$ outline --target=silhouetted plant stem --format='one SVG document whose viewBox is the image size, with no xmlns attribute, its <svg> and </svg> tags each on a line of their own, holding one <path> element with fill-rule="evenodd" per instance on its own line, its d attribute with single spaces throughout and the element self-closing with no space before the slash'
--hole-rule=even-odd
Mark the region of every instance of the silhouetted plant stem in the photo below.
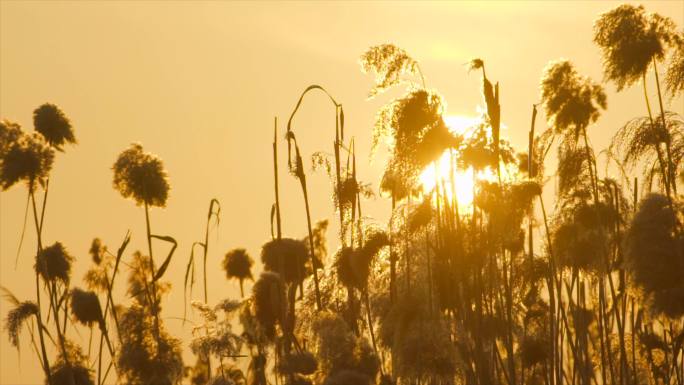
<svg viewBox="0 0 684 385">
<path fill-rule="evenodd" d="M 39 337 L 42 356 L 42 365 L 45 372 L 48 384 L 52 384 L 50 366 L 45 345 L 43 331 L 44 325 L 43 327 L 41 312 L 41 302 L 40 295 L 39 278 L 39 274 L 36 270 L 35 276 L 36 274 L 35 287 L 36 285 L 37 301 L 38 311 L 36 315 L 38 326 L 38 331 Z"/>
<path fill-rule="evenodd" d="M 98 385 L 100 385 L 104 383 L 104 379 L 102 379 L 102 360 L 104 340 L 105 334 L 101 333 L 99 344 L 98 353 Z M 113 364 L 114 359 L 114 355 L 112 353 L 111 358 Z"/>
<path fill-rule="evenodd" d="M 405 262 L 407 294 L 407 296 L 411 296 L 411 277 L 410 254 L 410 236 L 409 232 L 408 225 L 405 225 L 405 259 L 404 257 Z M 405 224 L 408 224 L 408 212 L 411 205 L 411 192 L 409 192 L 408 199 L 408 203 L 404 210 L 404 220 Z"/>
<path fill-rule="evenodd" d="M 315 285 L 315 293 L 317 308 L 318 312 L 322 310 L 322 306 L 320 297 L 319 282 L 315 260 L 313 238 L 313 234 L 311 222 L 310 210 L 306 180 L 306 176 L 303 167 L 303 163 L 300 152 L 293 133 L 289 131 L 288 138 L 288 144 L 290 140 L 294 141 L 296 157 L 296 164 L 295 168 L 296 172 L 296 176 L 299 180 L 303 195 L 305 206 L 309 239 L 309 253 Z"/>
<path fill-rule="evenodd" d="M 662 176 L 668 198 L 671 199 L 671 191 L 669 181 L 669 174 L 667 170 L 670 167 L 666 167 L 661 150 L 660 145 L 656 140 L 654 143 L 654 147 L 656 151 L 661 172 L 661 176 Z M 644 73 L 642 77 L 642 81 L 645 101 L 650 122 L 651 126 L 655 129 L 656 125 L 652 112 L 648 96 L 646 84 L 646 74 Z"/>
<path fill-rule="evenodd" d="M 335 165 L 336 177 L 336 184 L 335 186 L 338 199 L 340 198 L 342 193 L 341 188 L 342 188 L 341 183 L 341 173 L 340 150 L 342 146 L 343 136 L 343 129 L 341 133 L 339 126 L 340 122 L 339 115 L 336 110 L 336 132 L 334 146 Z M 346 243 L 344 235 L 344 211 L 342 205 L 339 205 L 340 234 L 341 247 L 345 247 Z M 339 107 L 335 108 L 338 109 Z"/>
<path fill-rule="evenodd" d="M 213 215 L 216 215 L 217 223 L 219 222 L 220 206 L 218 199 L 212 198 L 210 202 L 205 229 L 204 243 L 193 243 L 193 253 L 194 251 L 194 245 L 199 244 L 203 250 L 203 279 L 204 299 L 204 303 L 208 305 L 207 272 L 207 262 L 209 243 L 209 232 L 211 219 Z M 206 378 L 211 378 L 211 358 L 208 354 L 206 358 L 208 377 Z M 214 212 L 214 205 L 218 206 L 217 212 Z M 242 280 L 240 280 L 241 294 L 242 292 Z"/>
<path fill-rule="evenodd" d="M 428 292 L 428 307 L 430 315 L 432 315 L 433 307 L 432 281 L 432 277 L 430 255 L 430 247 L 429 230 L 427 226 L 424 231 L 425 235 L 425 248 L 427 267 Z"/>
<path fill-rule="evenodd" d="M 278 193 L 278 117 L 274 118 L 273 137 L 273 174 L 275 194 L 275 203 L 276 225 L 278 239 L 282 238 L 282 226 L 280 218 L 280 197 Z"/>
<path fill-rule="evenodd" d="M 205 234 L 204 243 L 199 244 L 203 247 L 203 278 L 204 298 L 204 302 L 208 304 L 207 273 L 207 268 L 206 270 L 209 244 L 209 228 L 212 216 L 216 214 L 217 221 L 219 221 L 220 205 L 217 199 L 211 198 L 207 216 L 207 220 L 205 230 Z M 214 212 L 214 208 L 215 204 L 218 208 L 216 212 Z"/>
<path fill-rule="evenodd" d="M 602 383 L 607 384 L 606 365 L 606 343 L 604 335 L 607 328 L 604 320 L 604 316 L 605 300 L 604 295 L 603 284 L 599 278 L 599 312 L 598 322 L 599 328 L 600 352 L 601 373 Z M 612 377 L 612 357 L 609 357 L 610 361 L 610 367 L 611 379 L 614 381 Z"/>
<path fill-rule="evenodd" d="M 390 300 L 392 304 L 396 301 L 396 253 L 394 249 L 393 228 L 393 218 L 396 207 L 396 195 L 394 191 L 392 191 L 391 196 L 391 213 L 389 223 L 389 234 L 390 238 L 389 242 L 390 264 Z"/>
<path fill-rule="evenodd" d="M 155 273 L 153 252 L 152 245 L 152 237 L 149 213 L 149 207 L 146 201 L 144 207 L 145 211 L 146 231 L 149 255 L 150 260 L 149 260 L 151 276 L 151 293 L 148 292 L 150 299 L 150 310 L 154 318 L 154 327 L 153 334 L 155 337 L 157 343 L 159 343 L 160 333 L 159 309 L 158 308 L 157 290 L 155 280 Z M 143 280 L 147 283 L 147 278 Z"/>
<path fill-rule="evenodd" d="M 44 218 L 46 207 L 46 206 L 48 195 L 50 178 L 48 176 L 45 183 L 43 199 L 42 203 L 40 220 L 39 231 L 42 237 L 42 231 L 44 222 Z"/>
<path fill-rule="evenodd" d="M 570 328 L 565 309 L 562 302 L 562 289 L 561 289 L 563 278 L 562 270 L 559 278 L 553 277 L 554 282 L 548 285 L 550 287 L 555 286 L 556 290 L 556 296 L 559 301 L 558 306 L 564 328 L 568 334 L 568 341 L 574 362 L 578 362 L 578 355 L 574 344 L 570 335 Z M 549 225 L 543 199 L 541 195 L 539 195 L 539 199 L 543 217 L 547 241 L 552 269 L 552 271 L 555 271 L 555 256 L 553 251 Z M 561 373 L 558 383 L 562 383 L 563 362 L 562 349 L 560 349 L 561 355 L 558 365 L 559 370 Z M 572 295 L 570 289 L 568 289 L 568 299 L 572 305 Z M 558 345 L 562 348 L 562 340 Z"/>
<path fill-rule="evenodd" d="M 590 176 L 592 180 L 592 185 L 594 197 L 594 201 L 597 206 L 599 202 L 598 184 L 595 166 L 591 154 L 586 131 L 586 127 L 582 127 L 582 134 L 584 141 L 587 158 L 587 162 L 589 163 Z M 607 260 L 608 256 L 604 251 L 604 262 L 611 291 L 611 295 L 614 306 L 613 307 L 617 322 L 620 335 L 623 335 L 622 321 L 619 310 L 618 301 L 614 288 L 610 266 Z M 621 350 L 620 369 L 621 375 L 620 377 L 622 382 L 624 379 L 624 365 L 625 361 L 624 346 L 624 342 L 620 343 Z M 603 330 L 602 327 L 599 331 L 601 340 L 603 338 Z M 603 356 L 603 346 L 601 349 L 601 353 Z M 605 376 L 604 372 L 601 373 Z"/>
<path fill-rule="evenodd" d="M 599 201 L 599 198 L 597 182 L 597 176 L 595 172 L 594 163 L 593 158 L 591 154 L 591 148 L 589 145 L 586 129 L 586 126 L 581 126 L 581 134 L 583 138 L 585 146 L 585 152 L 589 168 L 591 181 L 592 185 L 592 189 L 594 201 L 594 203 L 598 205 Z"/>
<path fill-rule="evenodd" d="M 356 178 L 355 162 L 354 149 L 354 142 L 352 137 L 349 146 L 349 151 L 347 157 L 347 162 L 346 166 L 347 172 L 346 178 L 350 178 L 354 183 L 358 185 Z M 352 199 L 351 206 L 351 218 L 349 226 L 350 240 L 350 246 L 354 247 L 355 224 L 356 222 L 356 203 L 355 201 L 356 195 L 354 195 L 354 199 Z M 350 168 L 350 158 L 354 157 L 354 161 L 352 166 Z"/>
<path fill-rule="evenodd" d="M 120 331 L 118 319 L 118 316 L 115 310 L 115 306 L 112 295 L 113 290 L 114 282 L 118 268 L 121 256 L 121 253 L 118 253 L 113 272 L 111 278 L 108 276 L 106 276 L 107 282 L 107 302 L 103 313 L 105 318 L 106 317 L 111 305 L 111 314 L 114 320 L 115 326 L 117 331 L 117 335 L 120 335 Z"/>
<path fill-rule="evenodd" d="M 37 269 L 35 269 L 36 279 L 36 295 L 38 310 L 36 317 L 38 325 L 38 331 L 42 355 L 44 368 L 48 384 L 52 384 L 50 366 L 45 345 L 43 331 L 45 327 L 42 321 L 42 313 L 40 289 L 40 277 Z M 37 213 L 35 198 L 33 187 L 29 187 L 29 194 L 33 209 L 34 222 L 36 227 L 37 239 L 37 254 L 42 251 L 42 238 L 41 233 L 42 219 L 39 224 Z M 47 197 L 47 193 L 45 193 L 44 197 Z"/>
<path fill-rule="evenodd" d="M 510 381 L 512 385 L 517 384 L 516 375 L 516 369 L 514 345 L 513 327 L 515 323 L 513 316 L 513 297 L 511 281 L 513 274 L 513 266 L 512 255 L 509 254 L 508 264 L 509 268 L 507 274 L 505 263 L 503 267 L 504 271 L 504 287 L 506 298 L 506 309 L 508 321 L 508 335 L 507 342 L 508 368 L 510 372 Z M 505 258 L 505 250 L 502 250 L 502 258 Z"/>
<path fill-rule="evenodd" d="M 119 327 L 118 318 L 112 296 L 114 282 L 123 253 L 130 240 L 130 232 L 127 233 L 122 243 L 117 252 L 116 259 L 111 279 L 107 276 L 107 301 L 104 310 L 102 314 L 103 318 L 102 323 L 106 317 L 108 312 L 112 315 L 117 330 L 117 334 L 120 339 L 121 333 Z M 107 338 L 107 344 L 110 351 L 111 358 L 112 360 L 109 367 L 111 367 L 115 359 L 115 353 L 107 335 L 106 328 L 103 330 L 101 326 L 101 332 L 98 357 L 98 384 L 103 384 L 110 369 L 108 369 L 103 379 L 101 375 L 101 360 L 102 354 L 103 338 Z"/>
<path fill-rule="evenodd" d="M 310 255 L 314 279 L 317 309 L 318 311 L 322 310 L 318 276 L 313 247 L 313 239 L 310 212 L 306 182 L 306 178 L 301 157 L 294 134 L 291 129 L 292 121 L 302 102 L 305 95 L 310 91 L 318 89 L 324 92 L 328 97 L 335 107 L 336 121 L 336 128 L 338 123 L 338 117 L 340 121 L 340 136 L 343 137 L 343 114 L 338 114 L 338 110 L 341 106 L 330 94 L 326 89 L 318 85 L 310 85 L 302 92 L 296 105 L 290 116 L 287 125 L 288 153 L 288 163 L 292 170 L 291 157 L 291 146 L 293 141 L 296 152 L 296 176 L 299 179 L 301 184 L 305 202 L 310 246 Z"/>
<path fill-rule="evenodd" d="M 675 176 L 673 166 L 672 154 L 671 145 L 670 135 L 666 135 L 665 141 L 666 147 L 666 153 L 668 158 L 668 162 L 667 167 L 668 167 L 666 183 L 669 181 L 670 186 L 673 194 L 676 196 L 677 192 L 675 180 Z M 657 67 L 657 61 L 655 57 L 653 59 L 653 64 L 656 83 L 658 93 L 658 97 L 661 115 L 663 126 L 663 130 L 667 131 L 667 122 L 665 116 L 665 112 L 663 104 L 658 72 Z"/>
<path fill-rule="evenodd" d="M 102 384 L 104 384 L 105 383 L 107 378 L 110 371 L 113 366 L 113 361 L 110 361 L 102 379 Z"/>
<path fill-rule="evenodd" d="M 45 327 L 42 321 L 41 310 L 40 278 L 37 267 L 36 270 L 36 291 L 38 311 L 37 315 L 39 334 L 43 359 L 46 371 L 46 376 L 49 384 L 51 384 L 51 372 L 44 341 L 43 331 Z M 39 222 L 35 198 L 35 197 L 32 185 L 29 189 L 33 211 L 34 223 L 36 228 L 37 242 L 37 254 L 39 254 L 42 250 L 41 222 Z M 60 331 L 58 326 L 57 331 L 60 336 L 60 345 L 63 352 L 65 352 L 63 343 L 62 344 Z M 65 353 L 65 361 L 68 360 Z M 43 264 L 47 263 L 41 259 Z M 58 318 L 56 314 L 54 318 Z"/>
<path fill-rule="evenodd" d="M 365 302 L 367 313 L 367 322 L 373 348 L 375 353 L 381 361 L 380 370 L 381 374 L 385 373 L 384 372 L 384 362 L 382 362 L 382 356 L 379 351 L 377 347 L 376 339 L 374 331 L 372 318 L 371 307 L 368 291 L 367 287 L 364 291 Z"/>
<path fill-rule="evenodd" d="M 313 236 L 309 204 L 307 188 L 306 184 L 306 180 L 303 175 L 300 180 L 304 197 L 306 213 L 309 239 L 310 257 L 311 261 L 314 280 L 317 309 L 318 311 L 322 310 L 321 298 L 320 297 L 319 283 L 317 271 L 317 267 L 315 261 L 314 251 Z"/>
</svg>

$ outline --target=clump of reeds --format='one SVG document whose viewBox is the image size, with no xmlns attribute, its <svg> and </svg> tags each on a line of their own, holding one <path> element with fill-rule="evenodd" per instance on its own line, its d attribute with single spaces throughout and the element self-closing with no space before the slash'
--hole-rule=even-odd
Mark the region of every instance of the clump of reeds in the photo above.
<svg viewBox="0 0 684 385">
<path fill-rule="evenodd" d="M 118 376 L 131 384 L 139 385 L 148 384 L 172 384 L 180 380 L 183 370 L 183 362 L 181 352 L 181 341 L 171 336 L 163 329 L 162 325 L 156 324 L 149 311 L 138 304 L 134 304 L 122 312 L 119 320 L 121 332 L 120 336 L 121 342 L 117 356 Z"/>
<path fill-rule="evenodd" d="M 50 369 L 51 377 L 49 381 L 46 379 L 45 385 L 94 385 L 92 370 L 88 366 L 86 358 L 81 351 L 80 347 L 72 343 L 67 342 L 64 349 Z"/>
<path fill-rule="evenodd" d="M 345 321 L 339 316 L 329 312 L 322 312 L 317 314 L 312 326 L 315 339 L 313 343 L 319 362 L 316 378 L 321 378 L 323 383 L 333 380 L 339 376 L 345 377 L 344 372 L 352 372 L 357 374 L 354 378 L 363 379 L 362 384 L 374 382 L 379 370 L 379 360 L 365 338 L 355 336 Z"/>
<path fill-rule="evenodd" d="M 30 191 L 34 191 L 37 184 L 43 185 L 52 167 L 54 158 L 54 151 L 44 141 L 41 136 L 34 134 L 21 133 L 15 140 L 10 142 L 3 150 L 0 166 L 0 180 L 3 190 L 7 190 L 17 182 L 22 181 L 26 183 Z M 10 138 L 14 135 L 16 131 L 7 134 Z M 2 127 L 8 127 L 7 122 Z"/>
<path fill-rule="evenodd" d="M 282 321 L 282 316 L 285 306 L 285 295 L 284 282 L 278 274 L 271 272 L 263 272 L 253 286 L 253 298 L 254 314 L 265 335 L 272 340 L 275 336 L 275 326 Z"/>
<path fill-rule="evenodd" d="M 684 313 L 684 285 L 681 278 L 681 272 L 684 267 L 684 238 L 682 238 L 682 219 L 684 212 L 679 202 L 670 203 L 666 196 L 658 194 L 650 194 L 641 201 L 632 221 L 626 236 L 626 263 L 637 285 L 643 289 L 651 309 L 656 313 L 662 313 L 672 318 L 681 317 Z"/>
<path fill-rule="evenodd" d="M 356 288 L 360 290 L 364 289 L 368 280 L 373 260 L 382 248 L 388 245 L 389 241 L 387 234 L 381 231 L 370 231 L 362 247 L 355 249 L 351 247 L 344 247 L 339 250 L 336 255 L 335 267 L 338 278 L 343 285 L 349 288 Z"/>
<path fill-rule="evenodd" d="M 193 330 L 194 337 L 190 345 L 193 352 L 200 357 L 207 357 L 216 356 L 222 363 L 224 359 L 233 360 L 239 355 L 243 342 L 242 338 L 233 332 L 231 323 L 233 314 L 240 308 L 240 302 L 229 300 L 224 300 L 213 308 L 205 304 L 196 301 L 191 304 L 201 315 L 203 319 L 203 323 L 197 326 Z M 221 319 L 221 311 L 224 315 Z"/>
<path fill-rule="evenodd" d="M 318 363 L 316 357 L 310 352 L 304 351 L 302 352 L 297 352 L 284 356 L 279 363 L 278 370 L 279 372 L 287 374 L 292 374 L 311 375 L 318 369 Z"/>
<path fill-rule="evenodd" d="M 298 283 L 311 273 L 311 266 L 307 263 L 309 252 L 305 243 L 301 240 L 289 238 L 282 238 L 269 241 L 262 246 L 261 255 L 261 260 L 266 270 L 279 273 L 286 282 L 291 283 Z M 314 261 L 319 266 L 321 265 L 320 261 Z"/>
</svg>

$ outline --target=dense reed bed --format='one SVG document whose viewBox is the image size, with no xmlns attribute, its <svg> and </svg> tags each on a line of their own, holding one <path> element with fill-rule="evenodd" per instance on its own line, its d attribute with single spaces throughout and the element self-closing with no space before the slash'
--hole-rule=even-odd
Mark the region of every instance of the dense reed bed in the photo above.
<svg viewBox="0 0 684 385">
<path fill-rule="evenodd" d="M 684 384 L 684 201 L 678 193 L 684 180 L 684 118 L 666 104 L 684 91 L 684 34 L 671 20 L 634 5 L 622 5 L 598 17 L 594 27 L 595 42 L 602 52 L 606 82 L 614 83 L 618 91 L 642 83 L 646 116 L 626 116 L 608 148 L 598 151 L 589 140 L 608 105 L 604 85 L 581 74 L 569 60 L 550 61 L 540 74 L 539 99 L 508 108 L 532 108 L 528 148 L 516 149 L 501 136 L 502 116 L 498 86 L 480 58 L 469 62 L 470 76 L 480 76 L 484 107 L 478 122 L 460 131 L 449 126 L 444 98 L 428 84 L 417 60 L 393 44 L 371 46 L 360 58 L 361 69 L 376 76 L 370 98 L 382 98 L 384 90 L 395 89 L 403 94 L 379 109 L 373 129 L 373 147 L 386 146 L 389 156 L 382 179 L 373 184 L 359 181 L 354 138 L 345 137 L 344 105 L 322 86 L 313 85 L 302 91 L 284 128 L 274 121 L 272 234 L 256 254 L 239 247 L 220 252 L 210 248 L 210 233 L 221 220 L 221 202 L 211 199 L 202 240 L 189 245 L 189 259 L 179 262 L 175 238 L 154 232 L 153 211 L 166 205 L 170 184 L 162 160 L 135 143 L 122 151 L 112 166 L 114 189 L 142 209 L 148 250 L 129 251 L 127 233 L 115 253 L 98 238 L 89 246 L 92 263 L 82 282 L 72 277 L 70 248 L 59 242 L 46 242 L 42 237 L 52 169 L 57 155 L 77 143 L 71 122 L 57 106 L 47 103 L 34 110 L 34 133 L 11 121 L 0 122 L 0 183 L 5 190 L 24 183 L 37 242 L 35 246 L 35 299 L 18 299 L 4 288 L 11 309 L 4 324 L 11 344 L 19 348 L 23 328 L 47 384 L 218 385 L 299 385 L 600 384 Z M 185 266 L 185 297 L 192 299 L 198 255 L 202 255 L 202 301 L 190 301 L 192 339 L 184 342 L 167 333 L 161 301 L 172 285 L 163 278 L 170 266 Z M 297 114 L 315 94 L 328 98 L 335 121 L 332 152 L 322 149 L 306 160 L 297 138 Z M 328 175 L 339 228 L 336 251 L 328 252 L 328 220 L 312 221 L 308 170 Z M 280 184 L 284 169 L 300 183 L 307 233 L 288 237 L 281 216 Z M 239 282 L 240 298 L 220 298 L 207 290 L 207 256 L 220 253 L 227 280 Z M 391 216 L 382 226 L 363 215 L 364 204 L 372 200 L 391 207 Z M 90 332 L 88 346 L 81 346 L 67 336 L 68 325 Z M 112 294 L 123 266 L 127 266 L 126 297 L 117 298 Z M 543 109 L 549 128 L 538 133 L 537 109 Z M 197 358 L 194 364 L 183 363 L 182 349 L 189 347 Z M 278 164 L 278 151 L 287 151 L 287 165 Z M 255 262 L 264 266 L 258 277 L 251 272 Z M 548 169 L 549 157 L 558 158 L 556 169 Z M 649 99 L 649 89 L 657 89 L 657 102 Z M 608 178 L 608 170 L 617 170 L 619 178 Z M 648 73 L 654 73 L 655 84 L 646 83 Z"/>
</svg>

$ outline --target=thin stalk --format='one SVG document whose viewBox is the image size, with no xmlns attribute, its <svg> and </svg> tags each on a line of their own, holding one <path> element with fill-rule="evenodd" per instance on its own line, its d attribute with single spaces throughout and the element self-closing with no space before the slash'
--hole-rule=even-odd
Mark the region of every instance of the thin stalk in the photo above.
<svg viewBox="0 0 684 385">
<path fill-rule="evenodd" d="M 146 232 L 150 262 L 151 283 L 150 304 L 152 313 L 154 317 L 154 328 L 153 332 L 157 343 L 159 343 L 160 337 L 160 326 L 158 306 L 157 292 L 155 280 L 155 273 L 152 243 L 152 236 L 148 205 L 145 201 L 144 210 L 145 208 Z M 147 283 L 147 278 L 143 280 Z"/>
<path fill-rule="evenodd" d="M 40 236 L 42 237 L 42 231 L 44 222 L 44 218 L 49 187 L 49 176 L 46 180 L 41 210 L 40 222 L 38 231 L 39 231 Z"/>
<path fill-rule="evenodd" d="M 389 242 L 390 264 L 390 300 L 392 304 L 396 299 L 396 253 L 393 246 L 394 245 L 393 236 L 393 218 L 396 206 L 396 196 L 394 191 L 392 191 L 391 196 L 391 213 L 389 223 L 389 234 L 390 238 Z"/>
<path fill-rule="evenodd" d="M 15 271 L 18 265 L 18 261 L 24 239 L 28 217 L 30 198 L 30 194 L 27 194 L 27 196 L 24 214 L 24 218 L 22 227 L 22 231 L 20 237 L 19 244 L 17 248 L 17 253 L 15 259 L 15 267 L 14 265 Z"/>
<path fill-rule="evenodd" d="M 301 183 L 304 197 L 306 213 L 309 238 L 310 254 L 315 287 L 315 291 L 317 310 L 320 311 L 322 310 L 322 305 L 320 295 L 319 282 L 315 260 L 314 251 L 313 236 L 308 195 L 305 178 L 302 178 Z"/>
<path fill-rule="evenodd" d="M 103 383 L 102 380 L 102 358 L 103 340 L 104 336 L 101 332 L 99 347 L 98 356 L 98 371 L 97 369 L 98 377 L 98 382 L 97 380 L 98 385 L 100 385 Z"/>
<path fill-rule="evenodd" d="M 278 125 L 277 116 L 274 119 L 274 130 L 273 153 L 274 175 L 275 204 L 276 212 L 277 234 L 277 239 L 280 240 L 282 236 L 282 229 L 280 209 L 279 194 L 278 173 L 277 150 L 277 123 Z"/>
<path fill-rule="evenodd" d="M 51 372 L 46 350 L 45 346 L 43 333 L 44 325 L 42 321 L 41 308 L 41 300 L 39 280 L 40 281 L 38 269 L 36 269 L 36 287 L 37 305 L 39 310 L 37 313 L 38 328 L 41 347 L 46 375 L 49 384 L 51 384 Z M 42 252 L 42 240 L 36 205 L 35 198 L 32 186 L 29 190 L 33 209 L 34 223 L 36 228 L 38 249 L 37 253 Z"/>
<path fill-rule="evenodd" d="M 606 365 L 606 342 L 603 334 L 607 334 L 604 317 L 604 310 L 605 304 L 603 285 L 601 278 L 599 278 L 599 315 L 598 320 L 599 330 L 600 350 L 601 374 L 602 384 L 607 384 Z M 612 380 L 612 361 L 611 364 L 611 369 L 610 371 Z"/>
<path fill-rule="evenodd" d="M 638 371 L 636 361 L 636 345 L 635 310 L 635 301 L 633 296 L 631 299 L 631 314 L 630 318 L 631 324 L 631 339 L 632 355 L 633 377 L 633 384 L 637 385 Z"/>
<path fill-rule="evenodd" d="M 372 345 L 375 353 L 380 359 L 382 362 L 382 356 L 379 352 L 377 346 L 376 339 L 373 326 L 371 310 L 370 301 L 367 287 L 364 291 L 365 303 L 367 311 L 367 320 L 369 332 L 371 339 Z M 381 362 L 380 369 L 381 375 L 384 375 L 384 371 L 383 368 L 385 363 Z"/>
<path fill-rule="evenodd" d="M 591 149 L 589 145 L 588 140 L 586 129 L 586 125 L 581 128 L 581 133 L 584 141 L 585 147 L 585 152 L 587 160 L 589 166 L 590 176 L 592 184 L 593 195 L 595 204 L 599 204 L 599 199 L 597 181 L 597 176 L 595 173 L 593 158 L 591 155 Z"/>
<path fill-rule="evenodd" d="M 339 115 L 336 111 L 336 130 L 334 146 L 335 163 L 336 179 L 336 185 L 335 185 L 338 201 L 341 197 L 341 166 L 340 157 L 341 139 L 341 135 L 339 127 Z M 344 211 L 342 205 L 339 205 L 340 234 L 341 247 L 345 247 L 346 243 L 344 236 Z"/>
<path fill-rule="evenodd" d="M 314 253 L 313 235 L 308 194 L 305 174 L 303 169 L 299 172 L 298 178 L 299 178 L 303 194 L 305 205 L 307 224 L 309 239 L 309 254 L 313 273 L 315 288 L 315 293 L 317 309 L 318 311 L 322 311 L 322 305 L 320 295 L 319 283 Z M 300 152 L 296 142 L 295 143 L 297 162 L 303 168 Z"/>
<path fill-rule="evenodd" d="M 562 303 L 562 298 L 561 281 L 563 280 L 561 271 L 560 281 L 555 277 L 553 278 L 557 296 L 559 301 L 558 305 L 564 327 L 568 334 L 568 341 L 573 357 L 574 362 L 578 362 L 578 355 L 574 344 L 570 335 L 570 328 L 565 309 Z M 548 220 L 543 200 L 540 194 L 539 199 L 544 221 L 547 241 L 547 246 L 549 250 L 550 258 L 552 262 L 552 266 L 555 266 L 555 259 L 553 251 Z M 558 367 L 561 372 L 562 370 L 562 364 L 563 360 L 561 353 L 561 358 Z M 559 378 L 558 384 L 562 384 L 562 378 Z M 570 291 L 569 290 L 570 304 L 572 304 Z M 562 345 L 562 340 L 559 346 L 560 348 Z"/>
<path fill-rule="evenodd" d="M 675 175 L 673 167 L 673 163 L 671 147 L 671 141 L 668 134 L 666 137 L 666 151 L 668 159 L 668 167 L 667 180 L 669 181 L 672 191 L 675 196 L 677 195 L 677 190 L 675 180 Z M 657 62 L 654 56 L 653 60 L 653 64 L 656 83 L 658 93 L 658 97 L 662 121 L 664 130 L 667 130 L 667 125 L 663 103 L 657 67 Z"/>
<path fill-rule="evenodd" d="M 662 178 L 665 185 L 667 197 L 671 200 L 671 194 L 669 180 L 669 174 L 666 169 L 665 164 L 659 143 L 657 141 L 653 144 L 656 151 L 657 155 Z M 644 95 L 645 100 L 648 114 L 651 126 L 655 128 L 655 122 L 653 117 L 651 108 L 648 96 L 646 84 L 646 76 L 645 72 L 642 76 L 642 80 Z"/>
<path fill-rule="evenodd" d="M 209 227 L 211 219 L 213 212 L 213 207 L 215 203 L 218 204 L 218 202 L 216 199 L 212 199 L 210 203 L 209 210 L 207 218 L 207 222 L 205 230 L 205 239 L 203 249 L 203 270 L 204 300 L 205 304 L 208 304 L 207 273 L 207 260 L 209 244 Z"/>
<path fill-rule="evenodd" d="M 430 316 L 432 316 L 433 308 L 432 276 L 430 256 L 429 230 L 427 225 L 425 228 L 425 249 L 427 262 L 428 296 L 428 306 Z"/>
<path fill-rule="evenodd" d="M 408 227 L 408 211 L 411 204 L 411 195 L 409 192 L 408 199 L 408 203 L 404 210 L 405 230 L 405 269 L 407 289 L 407 295 L 411 295 L 411 283 L 410 260 L 410 237 Z"/>
</svg>

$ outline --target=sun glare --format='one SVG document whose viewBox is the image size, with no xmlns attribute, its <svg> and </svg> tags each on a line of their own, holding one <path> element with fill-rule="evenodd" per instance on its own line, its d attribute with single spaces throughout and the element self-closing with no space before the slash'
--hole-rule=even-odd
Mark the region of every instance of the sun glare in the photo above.
<svg viewBox="0 0 684 385">
<path fill-rule="evenodd" d="M 454 201 L 453 197 L 454 193 L 460 209 L 466 210 L 473 202 L 475 183 L 482 180 L 495 181 L 497 177 L 495 172 L 490 169 L 486 169 L 475 174 L 472 168 L 462 170 L 456 168 L 457 152 L 452 152 L 447 149 L 442 155 L 436 165 L 428 166 L 419 177 L 424 191 L 432 191 L 439 182 L 440 191 L 445 191 L 447 197 L 450 201 Z M 479 117 L 447 116 L 444 120 L 451 132 L 467 138 L 471 135 L 474 127 L 481 121 Z"/>
</svg>

